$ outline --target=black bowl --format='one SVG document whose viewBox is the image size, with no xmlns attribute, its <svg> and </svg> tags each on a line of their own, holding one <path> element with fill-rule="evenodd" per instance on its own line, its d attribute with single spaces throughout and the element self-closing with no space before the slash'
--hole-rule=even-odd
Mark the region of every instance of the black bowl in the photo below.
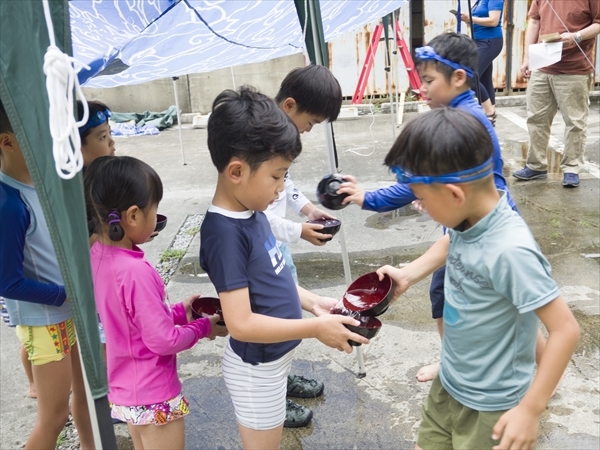
<svg viewBox="0 0 600 450">
<path fill-rule="evenodd" d="M 344 294 L 343 301 L 344 306 L 351 311 L 356 312 L 364 316 L 378 316 L 386 311 L 393 298 L 392 282 L 391 278 L 386 274 L 381 282 L 376 272 L 372 272 L 361 276 L 352 283 Z"/>
<path fill-rule="evenodd" d="M 159 232 L 163 230 L 166 226 L 167 222 L 167 218 L 166 216 L 161 214 L 157 214 L 157 220 L 156 225 L 154 230 L 155 232 Z"/>
<path fill-rule="evenodd" d="M 334 219 L 328 219 L 322 218 L 324 219 L 319 219 L 308 221 L 308 223 L 314 224 L 318 224 L 323 225 L 322 229 L 316 231 L 322 234 L 329 234 L 333 236 L 325 239 L 318 239 L 322 242 L 326 242 L 330 241 L 334 235 L 338 232 L 341 226 L 341 221 Z"/>
<path fill-rule="evenodd" d="M 359 326 L 344 324 L 349 330 L 367 338 L 370 339 L 376 336 L 381 328 L 382 324 L 380 320 L 374 317 L 361 315 L 359 313 L 348 310 L 342 306 L 337 305 L 331 312 L 333 314 L 339 314 L 349 316 L 361 322 Z M 348 343 L 352 346 L 360 346 L 362 344 L 352 340 L 348 340 Z"/>
<path fill-rule="evenodd" d="M 332 210 L 339 210 L 345 208 L 350 203 L 344 204 L 341 203 L 349 194 L 337 194 L 337 191 L 342 183 L 346 180 L 341 175 L 337 174 L 328 174 L 319 183 L 317 187 L 317 197 L 320 203 L 325 207 Z"/>
<path fill-rule="evenodd" d="M 192 313 L 193 318 L 196 319 L 216 314 L 220 315 L 222 319 L 223 319 L 223 315 L 219 298 L 209 297 L 200 297 L 193 301 L 191 305 Z M 225 324 L 224 320 L 219 320 L 216 324 L 224 326 Z"/>
</svg>

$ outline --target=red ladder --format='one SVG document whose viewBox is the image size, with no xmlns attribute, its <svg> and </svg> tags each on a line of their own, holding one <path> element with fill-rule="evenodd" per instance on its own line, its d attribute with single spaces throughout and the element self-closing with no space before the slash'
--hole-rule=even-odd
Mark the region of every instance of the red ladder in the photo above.
<svg viewBox="0 0 600 450">
<path fill-rule="evenodd" d="M 368 48 L 366 56 L 352 100 L 352 104 L 361 104 L 372 67 L 377 49 L 380 41 L 384 26 L 382 23 L 379 23 L 373 32 L 372 38 Z M 413 60 L 409 51 L 406 43 L 402 35 L 398 21 L 396 19 L 396 43 L 398 47 L 407 72 L 412 90 L 418 98 L 421 98 L 420 92 L 421 88 L 421 82 Z"/>
</svg>

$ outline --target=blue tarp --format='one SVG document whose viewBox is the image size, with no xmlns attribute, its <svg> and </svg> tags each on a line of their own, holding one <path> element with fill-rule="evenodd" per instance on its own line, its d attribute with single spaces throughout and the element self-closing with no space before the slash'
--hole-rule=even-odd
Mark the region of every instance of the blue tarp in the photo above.
<svg viewBox="0 0 600 450">
<path fill-rule="evenodd" d="M 178 0 L 119 1 L 113 0 L 71 0 L 69 4 L 74 57 L 91 66 L 91 70 L 82 70 L 79 75 L 80 83 L 88 87 L 110 87 L 140 83 L 159 78 L 179 76 L 267 60 L 302 52 L 304 39 L 293 0 Z M 329 41 L 346 32 L 376 20 L 401 7 L 407 0 L 320 0 L 325 40 Z"/>
</svg>

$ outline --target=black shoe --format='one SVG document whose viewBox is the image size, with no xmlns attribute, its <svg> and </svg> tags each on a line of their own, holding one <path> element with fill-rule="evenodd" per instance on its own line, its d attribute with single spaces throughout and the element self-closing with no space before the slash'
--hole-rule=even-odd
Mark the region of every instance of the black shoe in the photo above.
<svg viewBox="0 0 600 450">
<path fill-rule="evenodd" d="M 324 388 L 324 384 L 319 381 L 311 379 L 310 380 L 298 375 L 288 375 L 287 386 L 287 397 L 304 398 L 315 398 L 323 394 Z"/>
<path fill-rule="evenodd" d="M 284 428 L 295 428 L 304 427 L 308 425 L 312 419 L 313 413 L 310 409 L 296 403 L 286 398 L 286 418 L 284 422 Z"/>
</svg>

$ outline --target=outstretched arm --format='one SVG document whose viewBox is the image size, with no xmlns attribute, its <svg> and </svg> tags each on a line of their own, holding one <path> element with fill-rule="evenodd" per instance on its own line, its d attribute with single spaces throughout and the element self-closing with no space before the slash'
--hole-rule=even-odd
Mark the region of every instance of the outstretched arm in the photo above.
<svg viewBox="0 0 600 450">
<path fill-rule="evenodd" d="M 345 182 L 341 184 L 338 193 L 345 193 L 349 195 L 344 200 L 344 204 L 352 202 L 358 204 L 362 209 L 380 212 L 384 212 L 391 211 L 406 206 L 416 199 L 416 197 L 408 185 L 401 184 L 397 184 L 370 192 L 365 192 L 358 183 L 355 177 L 348 175 L 344 175 Z"/>
</svg>

